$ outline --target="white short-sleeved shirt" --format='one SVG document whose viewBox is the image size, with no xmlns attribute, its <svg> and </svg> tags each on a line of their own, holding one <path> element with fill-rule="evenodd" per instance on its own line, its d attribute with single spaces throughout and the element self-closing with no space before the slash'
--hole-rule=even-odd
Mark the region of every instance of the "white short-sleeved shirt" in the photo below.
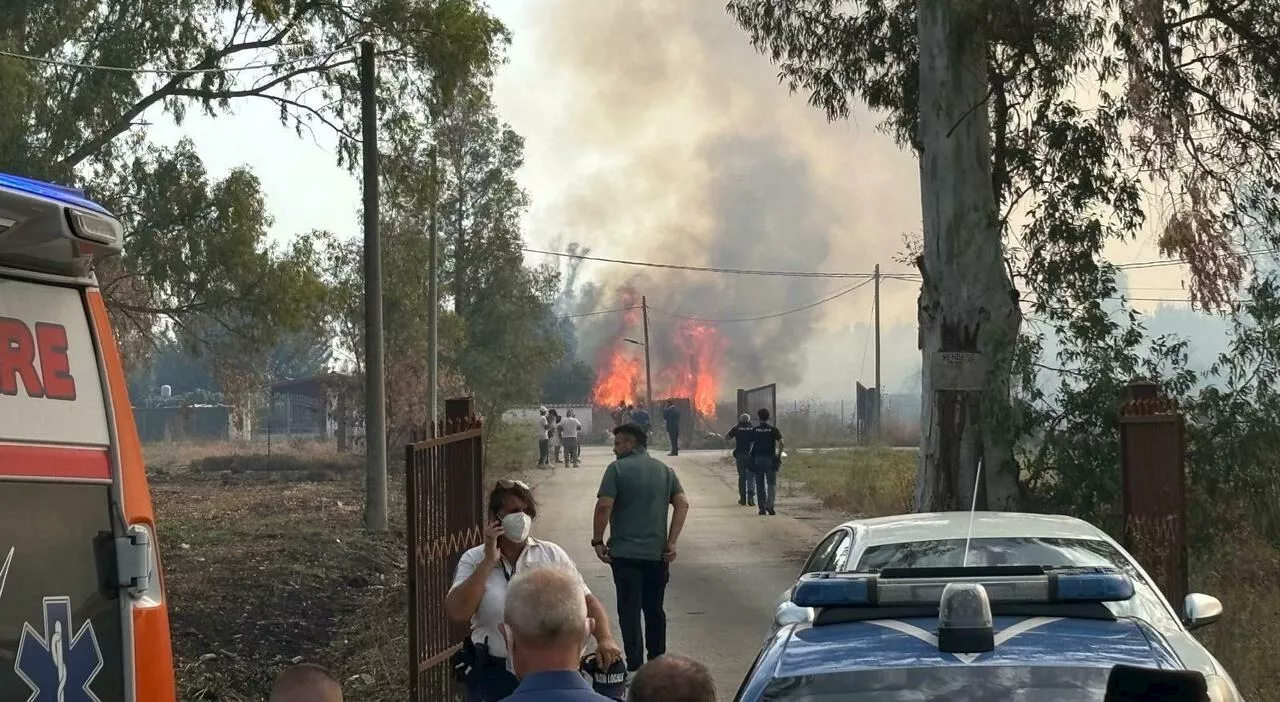
<svg viewBox="0 0 1280 702">
<path fill-rule="evenodd" d="M 560 424 L 562 434 L 564 438 L 577 438 L 579 432 L 582 428 L 580 421 L 574 417 L 565 417 Z"/>
<path fill-rule="evenodd" d="M 472 641 L 479 643 L 487 643 L 492 656 L 507 657 L 505 641 L 499 626 L 504 620 L 506 598 L 508 586 L 508 575 L 513 575 L 528 566 L 546 563 L 562 563 L 574 568 L 582 584 L 584 596 L 591 593 L 571 557 L 559 546 L 551 542 L 529 538 L 514 567 L 504 559 L 490 573 L 480 605 L 471 619 Z M 484 559 L 484 546 L 480 545 L 464 552 L 460 559 L 451 588 L 456 587 L 471 576 Z"/>
<path fill-rule="evenodd" d="M 549 421 L 547 416 L 541 414 L 535 423 L 538 440 L 546 440 L 549 438 L 547 434 L 549 427 Z"/>
</svg>

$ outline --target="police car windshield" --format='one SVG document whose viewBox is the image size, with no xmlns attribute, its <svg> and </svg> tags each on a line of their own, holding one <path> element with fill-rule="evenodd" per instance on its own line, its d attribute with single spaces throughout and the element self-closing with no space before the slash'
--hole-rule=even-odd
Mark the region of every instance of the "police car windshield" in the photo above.
<svg viewBox="0 0 1280 702">
<path fill-rule="evenodd" d="M 770 682 L 760 697 L 760 702 L 950 702 L 1097 702 L 1104 697 L 1109 672 L 1108 668 L 1064 667 L 947 666 L 943 667 L 878 669 L 774 679 Z"/>
<path fill-rule="evenodd" d="M 967 564 L 971 566 L 1034 565 L 1054 567 L 1073 566 L 1114 566 L 1126 572 L 1135 584 L 1135 597 L 1127 601 L 1105 603 L 1116 616 L 1137 618 L 1162 628 L 1176 627 L 1177 623 L 1151 587 L 1132 566 L 1128 559 L 1107 542 L 1099 540 L 1033 537 L 974 538 L 970 543 Z M 953 567 L 965 564 L 965 538 L 878 545 L 867 547 L 854 570 L 875 571 L 891 568 Z"/>
</svg>

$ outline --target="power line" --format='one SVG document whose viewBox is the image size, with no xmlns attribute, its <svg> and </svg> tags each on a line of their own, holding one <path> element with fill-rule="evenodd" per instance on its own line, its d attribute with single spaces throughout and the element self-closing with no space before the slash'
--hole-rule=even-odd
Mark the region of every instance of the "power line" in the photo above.
<svg viewBox="0 0 1280 702">
<path fill-rule="evenodd" d="M 711 319 L 688 316 L 656 309 L 650 306 L 650 310 L 667 316 L 699 322 L 708 323 L 729 323 L 755 321 L 777 318 L 809 309 L 826 303 L 853 292 L 869 284 L 873 279 L 867 279 L 817 301 L 795 308 L 775 313 L 749 317 L 722 319 Z"/>
<path fill-rule="evenodd" d="M 629 311 L 641 308 L 638 306 L 627 307 L 619 308 L 564 315 L 559 316 L 558 319 L 570 319 L 598 315 Z"/>
<path fill-rule="evenodd" d="M 726 274 L 814 278 L 868 279 L 873 278 L 874 273 L 788 271 L 695 266 L 627 260 L 551 251 L 522 247 L 523 252 L 568 258 L 642 267 L 700 272 L 709 272 Z M 883 274 L 882 278 L 893 276 L 910 276 L 910 274 Z"/>
<path fill-rule="evenodd" d="M 309 61 L 321 60 L 355 48 L 352 46 L 343 46 L 327 52 L 313 55 L 301 56 L 272 63 L 220 68 L 197 68 L 175 69 L 128 67 L 79 63 L 0 50 L 0 56 L 31 62 L 65 68 L 151 75 L 191 75 L 217 73 L 233 73 L 257 70 L 265 70 L 286 67 Z"/>
</svg>

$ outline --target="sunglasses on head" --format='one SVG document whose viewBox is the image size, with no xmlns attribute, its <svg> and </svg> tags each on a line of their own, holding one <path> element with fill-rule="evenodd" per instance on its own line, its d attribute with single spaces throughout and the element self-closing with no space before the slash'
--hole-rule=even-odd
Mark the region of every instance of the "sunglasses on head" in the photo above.
<svg viewBox="0 0 1280 702">
<path fill-rule="evenodd" d="M 508 489 L 516 487 L 526 490 L 531 490 L 530 486 L 522 480 L 501 479 L 497 481 L 497 487 L 504 489 Z"/>
</svg>

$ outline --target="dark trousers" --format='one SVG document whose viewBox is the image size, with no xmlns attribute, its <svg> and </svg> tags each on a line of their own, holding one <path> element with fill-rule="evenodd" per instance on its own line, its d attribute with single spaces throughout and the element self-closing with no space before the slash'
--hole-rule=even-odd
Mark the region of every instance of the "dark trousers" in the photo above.
<svg viewBox="0 0 1280 702">
<path fill-rule="evenodd" d="M 678 455 L 679 449 L 679 433 L 678 429 L 674 431 L 668 429 L 668 432 L 671 445 L 671 455 Z"/>
<path fill-rule="evenodd" d="M 472 678 L 466 682 L 467 702 L 498 702 L 510 696 L 519 685 L 519 680 L 511 672 L 506 669 L 506 658 L 489 658 L 484 666 L 473 671 Z"/>
<path fill-rule="evenodd" d="M 752 470 L 754 474 L 757 498 L 757 504 L 761 513 L 774 509 L 774 503 L 776 495 L 776 485 L 778 469 L 777 457 L 757 456 L 753 458 Z"/>
<path fill-rule="evenodd" d="M 751 459 L 749 455 L 734 456 L 738 474 L 738 486 L 740 502 L 745 502 L 750 500 L 754 500 L 756 493 L 756 488 Z"/>
<path fill-rule="evenodd" d="M 549 454 L 549 439 L 539 439 L 539 465 L 544 465 L 548 464 Z"/>
<path fill-rule="evenodd" d="M 664 608 L 665 589 L 669 581 L 669 565 L 665 562 L 623 558 L 613 558 L 611 564 L 617 596 L 618 619 L 623 641 L 628 671 L 638 670 L 645 662 L 644 655 L 647 649 L 648 661 L 664 654 L 666 649 L 666 620 Z M 641 627 L 642 614 L 644 627 L 642 636 Z"/>
<path fill-rule="evenodd" d="M 579 439 L 576 437 L 565 437 L 562 439 L 565 452 L 565 463 L 578 462 L 580 455 L 580 450 Z"/>
</svg>

